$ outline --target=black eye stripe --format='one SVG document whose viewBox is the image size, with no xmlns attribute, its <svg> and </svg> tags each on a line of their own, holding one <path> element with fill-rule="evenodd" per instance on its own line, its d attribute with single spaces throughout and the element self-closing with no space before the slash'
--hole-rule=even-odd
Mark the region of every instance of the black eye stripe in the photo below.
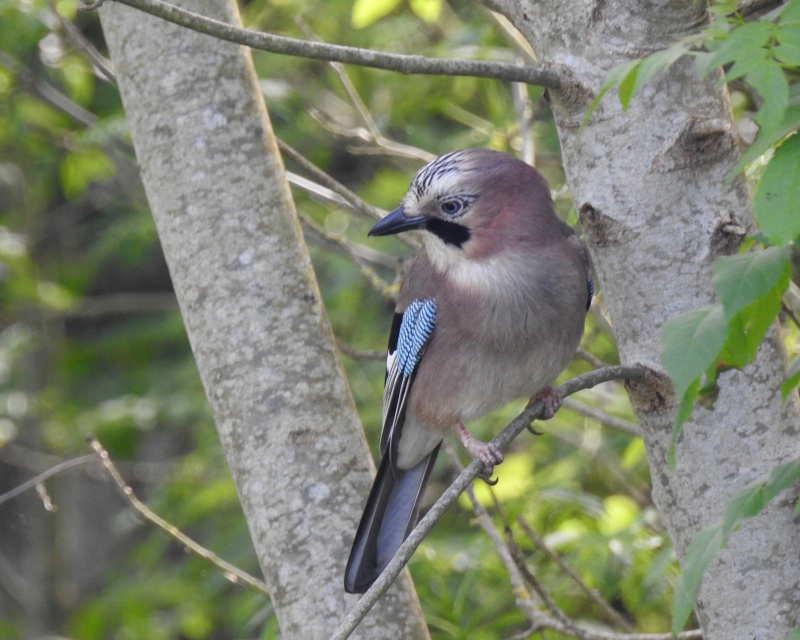
<svg viewBox="0 0 800 640">
<path fill-rule="evenodd" d="M 444 243 L 460 248 L 464 243 L 470 239 L 470 232 L 468 228 L 460 224 L 436 218 L 430 218 L 425 225 L 425 229 L 438 236 Z"/>
</svg>

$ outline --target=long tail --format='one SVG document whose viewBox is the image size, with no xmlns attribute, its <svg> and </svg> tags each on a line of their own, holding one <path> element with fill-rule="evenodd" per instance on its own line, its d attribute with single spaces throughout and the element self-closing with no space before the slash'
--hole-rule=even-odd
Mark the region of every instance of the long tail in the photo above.
<svg viewBox="0 0 800 640">
<path fill-rule="evenodd" d="M 347 593 L 365 593 L 390 561 L 402 543 L 416 525 L 423 494 L 440 448 L 441 443 L 414 467 L 408 470 L 392 469 L 388 454 L 383 456 L 355 537 L 345 572 L 344 586 Z"/>
</svg>

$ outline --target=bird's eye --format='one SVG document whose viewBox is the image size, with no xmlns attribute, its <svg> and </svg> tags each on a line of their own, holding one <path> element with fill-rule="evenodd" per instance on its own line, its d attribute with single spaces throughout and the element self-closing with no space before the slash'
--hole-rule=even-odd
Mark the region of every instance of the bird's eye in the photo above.
<svg viewBox="0 0 800 640">
<path fill-rule="evenodd" d="M 445 213 L 449 215 L 454 215 L 458 213 L 462 210 L 463 206 L 462 202 L 458 200 L 448 200 L 441 203 L 441 210 Z"/>
</svg>

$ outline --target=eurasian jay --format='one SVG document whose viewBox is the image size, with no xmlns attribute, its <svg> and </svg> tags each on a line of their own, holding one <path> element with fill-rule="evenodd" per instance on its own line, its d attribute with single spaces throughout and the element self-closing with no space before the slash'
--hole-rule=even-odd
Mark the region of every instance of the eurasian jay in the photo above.
<svg viewBox="0 0 800 640">
<path fill-rule="evenodd" d="M 476 419 L 520 397 L 544 400 L 546 417 L 551 417 L 562 401 L 549 386 L 572 359 L 582 335 L 585 317 L 594 290 L 586 252 L 572 229 L 556 216 L 547 183 L 535 169 L 506 154 L 483 149 L 466 149 L 442 155 L 419 170 L 400 206 L 372 227 L 368 235 L 382 236 L 420 229 L 424 245 L 403 278 L 389 339 L 380 444 L 381 461 L 357 531 L 345 573 L 345 590 L 363 594 L 380 574 L 416 524 L 423 494 L 445 433 L 454 428 L 470 454 L 483 460 L 485 478 L 503 458 L 497 447 L 474 438 L 464 427 L 464 422 Z"/>
</svg>

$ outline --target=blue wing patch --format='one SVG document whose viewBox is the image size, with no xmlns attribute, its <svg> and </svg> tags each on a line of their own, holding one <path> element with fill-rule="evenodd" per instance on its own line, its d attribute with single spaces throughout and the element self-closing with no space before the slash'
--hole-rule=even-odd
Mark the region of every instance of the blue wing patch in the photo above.
<svg viewBox="0 0 800 640">
<path fill-rule="evenodd" d="M 434 328 L 436 319 L 436 301 L 432 299 L 421 300 L 414 300 L 404 312 L 397 343 L 397 368 L 402 374 L 403 378 L 409 378 L 420 359 L 423 347 L 429 338 Z"/>
</svg>

